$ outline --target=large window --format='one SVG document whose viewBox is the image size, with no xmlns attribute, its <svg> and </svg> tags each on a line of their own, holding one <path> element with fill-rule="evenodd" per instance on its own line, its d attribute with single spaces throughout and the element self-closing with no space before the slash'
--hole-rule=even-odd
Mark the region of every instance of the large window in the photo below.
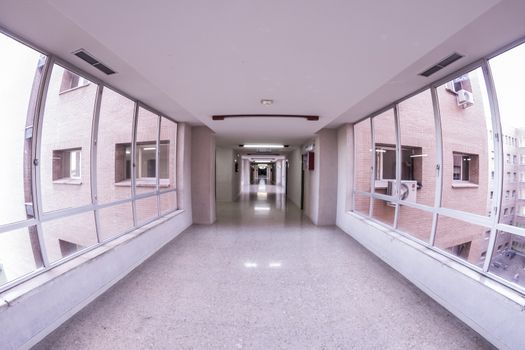
<svg viewBox="0 0 525 350">
<path fill-rule="evenodd" d="M 521 85 L 525 78 L 525 43 L 493 58 L 476 69 L 458 74 L 394 105 L 393 109 L 354 125 L 356 174 L 353 211 L 368 216 L 367 204 L 370 197 L 372 218 L 414 238 L 437 247 L 450 257 L 459 261 L 484 274 L 516 288 L 525 287 L 525 249 L 525 171 L 523 166 L 525 157 L 525 110 Z M 366 159 L 373 168 L 373 185 L 369 191 L 359 178 L 361 172 L 365 171 L 365 147 L 374 151 L 374 160 Z M 371 120 L 373 127 L 370 133 L 373 147 L 366 145 L 363 129 Z M 486 78 L 494 80 L 495 90 L 487 87 Z"/>
<path fill-rule="evenodd" d="M 99 203 L 106 203 L 131 197 L 131 146 L 133 131 L 133 123 L 135 104 L 133 101 L 108 88 L 104 88 L 101 101 L 100 114 L 98 124 L 97 151 L 97 195 Z"/>
<path fill-rule="evenodd" d="M 374 192 L 389 196 L 397 196 L 396 171 L 396 132 L 394 112 L 391 108 L 385 112 L 372 118 L 374 135 L 375 164 L 374 185 Z M 372 199 L 372 217 L 377 220 L 389 225 L 394 225 L 394 217 L 397 205 L 395 202 L 378 199 Z"/>
<path fill-rule="evenodd" d="M 93 121 L 93 114 L 97 89 L 97 84 L 89 84 L 68 93 L 60 93 L 64 75 L 76 74 L 56 64 L 53 67 L 45 102 L 45 108 L 42 125 L 42 131 L 40 155 L 40 178 L 42 193 L 42 205 L 45 212 L 78 207 L 91 204 L 90 154 L 91 150 L 91 133 Z"/>
<path fill-rule="evenodd" d="M 372 156 L 371 123 L 370 118 L 368 118 L 354 125 L 355 154 L 354 171 L 354 185 L 357 192 L 371 192 L 372 166 Z M 368 215 L 370 206 L 370 198 L 367 196 L 363 196 L 357 193 L 354 197 L 354 209 L 357 211 Z"/>
<path fill-rule="evenodd" d="M 39 239 L 36 227 L 33 190 L 32 163 L 33 150 L 35 135 L 34 121 L 36 110 L 36 98 L 42 79 L 46 58 L 39 53 L 0 33 L 0 104 L 0 147 L 2 151 L 2 166 L 0 172 L 0 286 L 30 273 L 41 267 L 43 263 Z"/>
<path fill-rule="evenodd" d="M 177 135 L 177 124 L 167 118 L 160 118 L 157 114 L 138 106 L 139 102 L 130 99 L 70 69 L 54 58 L 48 58 L 18 42 L 0 34 L 0 142 L 5 166 L 0 173 L 0 291 L 7 289 L 26 278 L 59 264 L 95 246 L 177 209 L 176 175 Z"/>
<path fill-rule="evenodd" d="M 157 191 L 157 164 L 158 166 L 157 157 L 158 157 L 157 146 L 159 122 L 159 116 L 141 107 L 139 109 L 136 136 L 136 152 L 134 165 L 136 178 L 136 192 L 141 193 L 153 191 Z"/>
<path fill-rule="evenodd" d="M 501 207 L 511 208 L 506 212 L 500 209 L 498 221 L 499 222 L 495 244 L 492 251 L 492 259 L 490 265 L 490 271 L 506 280 L 525 287 L 525 272 L 523 268 L 525 261 L 525 145 L 525 106 L 523 102 L 523 92 L 522 85 L 525 80 L 525 44 L 520 45 L 490 60 L 489 63 L 493 76 L 499 108 L 502 133 L 515 141 L 508 144 L 503 144 L 501 152 L 509 159 L 503 165 L 503 171 L 501 185 L 503 193 L 511 192 L 513 195 L 504 195 L 501 199 Z"/>
</svg>

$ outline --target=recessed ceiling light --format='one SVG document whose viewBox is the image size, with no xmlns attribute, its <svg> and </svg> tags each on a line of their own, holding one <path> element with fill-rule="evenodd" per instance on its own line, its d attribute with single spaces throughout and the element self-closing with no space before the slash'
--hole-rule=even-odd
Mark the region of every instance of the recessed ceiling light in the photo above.
<svg viewBox="0 0 525 350">
<path fill-rule="evenodd" d="M 272 105 L 274 101 L 271 99 L 261 99 L 260 103 L 264 105 Z"/>
</svg>

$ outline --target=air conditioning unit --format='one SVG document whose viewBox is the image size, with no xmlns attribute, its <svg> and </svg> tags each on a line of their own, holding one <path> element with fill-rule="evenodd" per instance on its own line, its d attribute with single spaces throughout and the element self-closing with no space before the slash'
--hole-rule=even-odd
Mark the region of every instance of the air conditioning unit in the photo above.
<svg viewBox="0 0 525 350">
<path fill-rule="evenodd" d="M 473 105 L 474 103 L 474 98 L 472 92 L 466 91 L 468 90 L 461 90 L 457 91 L 457 102 L 458 106 L 464 109 L 469 107 Z"/>
<path fill-rule="evenodd" d="M 398 191 L 395 180 L 389 180 L 387 186 L 387 192 L 386 194 L 397 198 L 400 200 L 404 200 L 414 202 L 416 202 L 417 190 L 417 181 L 407 180 L 402 180 L 400 185 L 400 189 Z M 389 202 L 388 205 L 395 205 L 395 203 Z"/>
</svg>

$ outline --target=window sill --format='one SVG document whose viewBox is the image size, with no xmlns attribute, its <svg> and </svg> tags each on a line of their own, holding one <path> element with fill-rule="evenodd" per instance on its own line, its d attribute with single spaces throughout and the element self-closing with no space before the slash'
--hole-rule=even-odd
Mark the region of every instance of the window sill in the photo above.
<svg viewBox="0 0 525 350">
<path fill-rule="evenodd" d="M 141 180 L 137 179 L 136 182 L 136 187 L 156 188 L 156 183 L 155 181 L 145 180 Z M 120 187 L 131 187 L 131 181 L 129 180 L 119 182 L 115 183 L 115 186 Z M 161 180 L 159 186 L 161 188 L 169 188 L 170 186 L 169 180 Z"/>
<path fill-rule="evenodd" d="M 53 184 L 57 184 L 74 185 L 82 185 L 82 183 L 81 179 L 65 178 L 61 179 L 58 179 L 53 181 Z"/>
<path fill-rule="evenodd" d="M 478 184 L 467 182 L 453 182 L 452 184 L 452 188 L 478 188 L 479 186 Z"/>
<path fill-rule="evenodd" d="M 89 83 L 79 86 L 77 86 L 73 88 L 67 89 L 59 92 L 59 95 L 65 94 L 69 92 L 73 91 L 86 87 L 90 85 Z"/>
</svg>

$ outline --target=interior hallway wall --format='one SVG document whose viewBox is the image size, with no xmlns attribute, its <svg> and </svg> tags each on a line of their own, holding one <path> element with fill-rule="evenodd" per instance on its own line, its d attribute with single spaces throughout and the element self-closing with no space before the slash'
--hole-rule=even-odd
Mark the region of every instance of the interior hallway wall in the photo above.
<svg viewBox="0 0 525 350">
<path fill-rule="evenodd" d="M 288 189 L 287 196 L 289 200 L 293 203 L 299 208 L 301 204 L 301 182 L 302 160 L 301 150 L 299 147 L 295 147 L 288 155 L 288 165 L 289 163 L 287 182 L 288 180 Z"/>
<path fill-rule="evenodd" d="M 225 148 L 217 146 L 216 149 L 216 201 L 230 202 L 233 200 L 232 195 L 233 191 L 232 187 L 233 179 L 233 149 Z"/>
<path fill-rule="evenodd" d="M 335 225 L 336 221 L 337 201 L 337 180 L 338 176 L 337 171 L 338 166 L 337 129 L 322 129 L 318 134 L 316 138 L 316 155 L 315 164 L 317 171 L 317 175 L 316 180 L 318 183 L 316 187 L 318 192 L 317 207 L 317 220 L 314 224 L 321 225 Z"/>
<path fill-rule="evenodd" d="M 236 200 L 240 194 L 241 176 L 241 160 L 238 153 L 234 150 L 230 148 L 218 147 L 216 149 L 216 201 L 231 202 Z M 238 165 L 238 171 L 236 171 L 236 162 Z"/>
<path fill-rule="evenodd" d="M 335 225 L 336 221 L 337 199 L 337 180 L 338 176 L 336 170 L 338 166 L 337 161 L 337 156 L 338 152 L 337 147 L 337 129 L 322 129 L 317 134 L 314 140 L 314 170 L 305 170 L 305 182 L 304 186 L 305 192 L 305 198 L 304 203 L 305 213 L 312 221 L 316 225 Z"/>
<path fill-rule="evenodd" d="M 233 201 L 237 200 L 240 195 L 241 189 L 241 178 L 242 174 L 241 171 L 242 164 L 242 160 L 239 153 L 236 152 L 238 151 L 233 150 L 233 163 L 231 167 L 232 173 L 232 199 Z"/>
<path fill-rule="evenodd" d="M 216 146 L 215 139 L 215 135 L 212 130 L 205 126 L 193 127 L 192 134 L 192 156 L 191 161 L 192 183 L 192 200 L 193 222 L 197 224 L 212 224 L 216 219 L 215 194 L 215 150 Z"/>
</svg>

